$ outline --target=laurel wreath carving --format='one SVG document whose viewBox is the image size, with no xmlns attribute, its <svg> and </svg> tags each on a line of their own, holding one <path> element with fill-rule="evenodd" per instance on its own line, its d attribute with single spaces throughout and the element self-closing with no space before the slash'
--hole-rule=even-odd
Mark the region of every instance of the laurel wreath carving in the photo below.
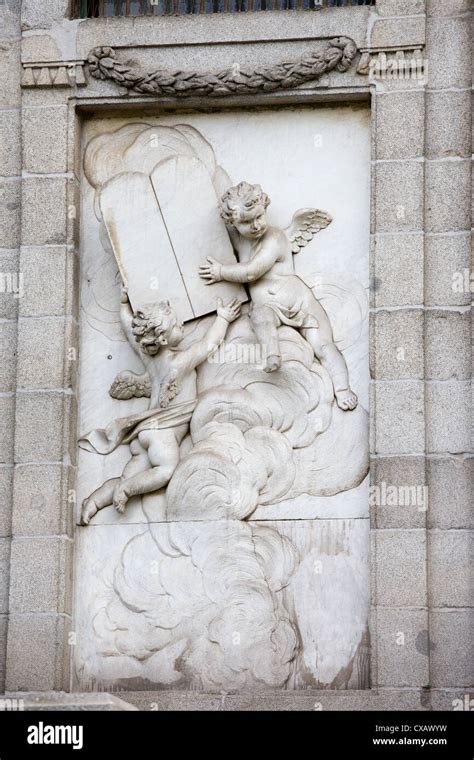
<svg viewBox="0 0 474 760">
<path fill-rule="evenodd" d="M 112 47 L 96 47 L 89 54 L 87 62 L 90 75 L 96 79 L 109 80 L 136 93 L 178 97 L 201 96 L 222 97 L 294 88 L 306 82 L 314 80 L 333 70 L 344 72 L 349 69 L 357 53 L 357 46 L 352 39 L 345 37 L 330 38 L 322 48 L 303 54 L 297 61 L 285 62 L 274 65 L 252 67 L 241 67 L 237 64 L 228 69 L 217 73 L 166 69 L 162 68 L 150 73 L 119 62 Z"/>
</svg>

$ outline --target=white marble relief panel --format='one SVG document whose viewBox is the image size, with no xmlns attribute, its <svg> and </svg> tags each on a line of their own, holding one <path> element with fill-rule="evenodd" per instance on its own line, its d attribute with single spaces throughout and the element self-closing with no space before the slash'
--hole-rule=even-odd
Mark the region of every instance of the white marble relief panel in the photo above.
<svg viewBox="0 0 474 760">
<path fill-rule="evenodd" d="M 83 640 L 76 653 L 76 667 L 81 684 L 131 682 L 211 688 L 221 680 L 225 688 L 301 688 L 319 683 L 338 689 L 366 685 L 368 458 L 368 317 L 369 122 L 366 110 L 350 107 L 168 116 L 132 124 L 114 119 L 92 121 L 85 125 L 81 265 L 81 379 L 78 514 L 81 547 L 77 557 L 77 624 Z M 222 574 L 237 561 L 240 543 L 262 541 L 262 554 L 278 576 L 274 586 L 266 570 L 263 575 L 268 604 L 259 623 L 250 615 L 249 626 L 263 627 L 260 656 L 265 673 L 253 672 L 246 659 L 233 682 L 235 652 L 226 642 L 242 597 L 249 615 L 256 564 L 231 592 L 224 582 L 220 605 L 230 593 L 222 637 L 222 672 L 214 680 L 211 661 L 200 658 L 184 621 L 189 613 L 211 638 L 220 615 L 203 595 L 197 618 L 189 598 L 180 609 L 189 668 L 174 670 L 181 639 L 165 640 L 159 632 L 162 599 L 158 593 L 154 635 L 146 629 L 149 612 L 134 617 L 127 640 L 127 658 L 115 652 L 103 658 L 111 622 L 100 613 L 103 598 L 87 570 L 94 554 L 107 556 L 107 578 L 118 577 L 124 535 L 143 544 L 145 565 L 153 560 L 157 534 L 161 584 L 161 551 L 166 555 L 166 575 L 186 597 L 186 565 L 193 545 L 206 552 L 222 544 Z M 328 576 L 307 570 L 310 556 L 319 568 L 323 532 L 332 548 L 325 566 Z M 170 535 L 186 543 L 184 554 L 168 554 Z M 156 636 L 159 644 L 142 657 L 141 637 Z M 135 574 L 136 556 L 127 549 L 127 574 Z M 275 654 L 273 640 L 281 636 L 289 650 Z M 114 582 L 115 604 L 128 606 Z"/>
</svg>

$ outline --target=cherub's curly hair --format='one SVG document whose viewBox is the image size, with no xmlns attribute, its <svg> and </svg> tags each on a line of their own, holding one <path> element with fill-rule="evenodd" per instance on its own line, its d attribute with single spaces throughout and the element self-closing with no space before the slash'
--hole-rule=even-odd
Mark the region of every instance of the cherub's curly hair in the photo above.
<svg viewBox="0 0 474 760">
<path fill-rule="evenodd" d="M 146 304 L 134 313 L 132 319 L 132 331 L 143 352 L 148 353 L 151 346 L 155 347 L 161 345 L 160 338 L 165 335 L 176 322 L 177 318 L 175 313 L 168 301 L 153 304 Z"/>
<path fill-rule="evenodd" d="M 228 224 L 232 224 L 238 213 L 239 209 L 249 211 L 257 205 L 263 205 L 266 209 L 270 203 L 270 199 L 258 184 L 253 185 L 246 182 L 242 182 L 235 186 L 231 187 L 222 197 L 220 203 L 220 211 L 222 219 Z"/>
</svg>

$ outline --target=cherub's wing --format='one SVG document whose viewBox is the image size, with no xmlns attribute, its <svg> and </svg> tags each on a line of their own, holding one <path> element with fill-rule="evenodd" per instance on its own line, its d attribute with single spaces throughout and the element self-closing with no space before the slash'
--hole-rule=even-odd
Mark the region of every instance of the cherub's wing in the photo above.
<svg viewBox="0 0 474 760">
<path fill-rule="evenodd" d="M 150 380 L 148 373 L 140 375 L 127 370 L 118 374 L 111 386 L 109 390 L 109 394 L 112 398 L 122 400 L 127 400 L 131 398 L 150 397 L 151 393 L 150 391 L 151 387 Z"/>
<path fill-rule="evenodd" d="M 314 235 L 326 227 L 331 223 L 332 219 L 331 215 L 326 212 L 319 209 L 311 208 L 304 208 L 296 211 L 290 225 L 286 230 L 287 235 L 290 241 L 292 253 L 296 254 L 312 240 Z"/>
</svg>

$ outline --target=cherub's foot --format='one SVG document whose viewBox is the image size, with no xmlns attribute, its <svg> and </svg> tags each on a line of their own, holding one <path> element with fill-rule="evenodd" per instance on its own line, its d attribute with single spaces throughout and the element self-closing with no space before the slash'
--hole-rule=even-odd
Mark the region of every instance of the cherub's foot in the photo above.
<svg viewBox="0 0 474 760">
<path fill-rule="evenodd" d="M 264 371 L 270 373 L 278 370 L 281 366 L 281 357 L 277 355 L 271 355 L 267 357 L 266 365 Z"/>
<path fill-rule="evenodd" d="M 89 499 L 85 499 L 82 504 L 81 516 L 80 521 L 80 525 L 87 526 L 94 515 L 98 512 L 98 508 L 93 500 Z"/>
<path fill-rule="evenodd" d="M 113 496 L 113 504 L 118 513 L 122 514 L 125 510 L 126 505 L 129 498 L 121 484 L 115 488 Z"/>
<path fill-rule="evenodd" d="M 336 402 L 339 408 L 344 411 L 347 411 L 355 409 L 358 403 L 357 395 L 353 392 L 350 387 L 340 391 L 335 391 Z"/>
</svg>

